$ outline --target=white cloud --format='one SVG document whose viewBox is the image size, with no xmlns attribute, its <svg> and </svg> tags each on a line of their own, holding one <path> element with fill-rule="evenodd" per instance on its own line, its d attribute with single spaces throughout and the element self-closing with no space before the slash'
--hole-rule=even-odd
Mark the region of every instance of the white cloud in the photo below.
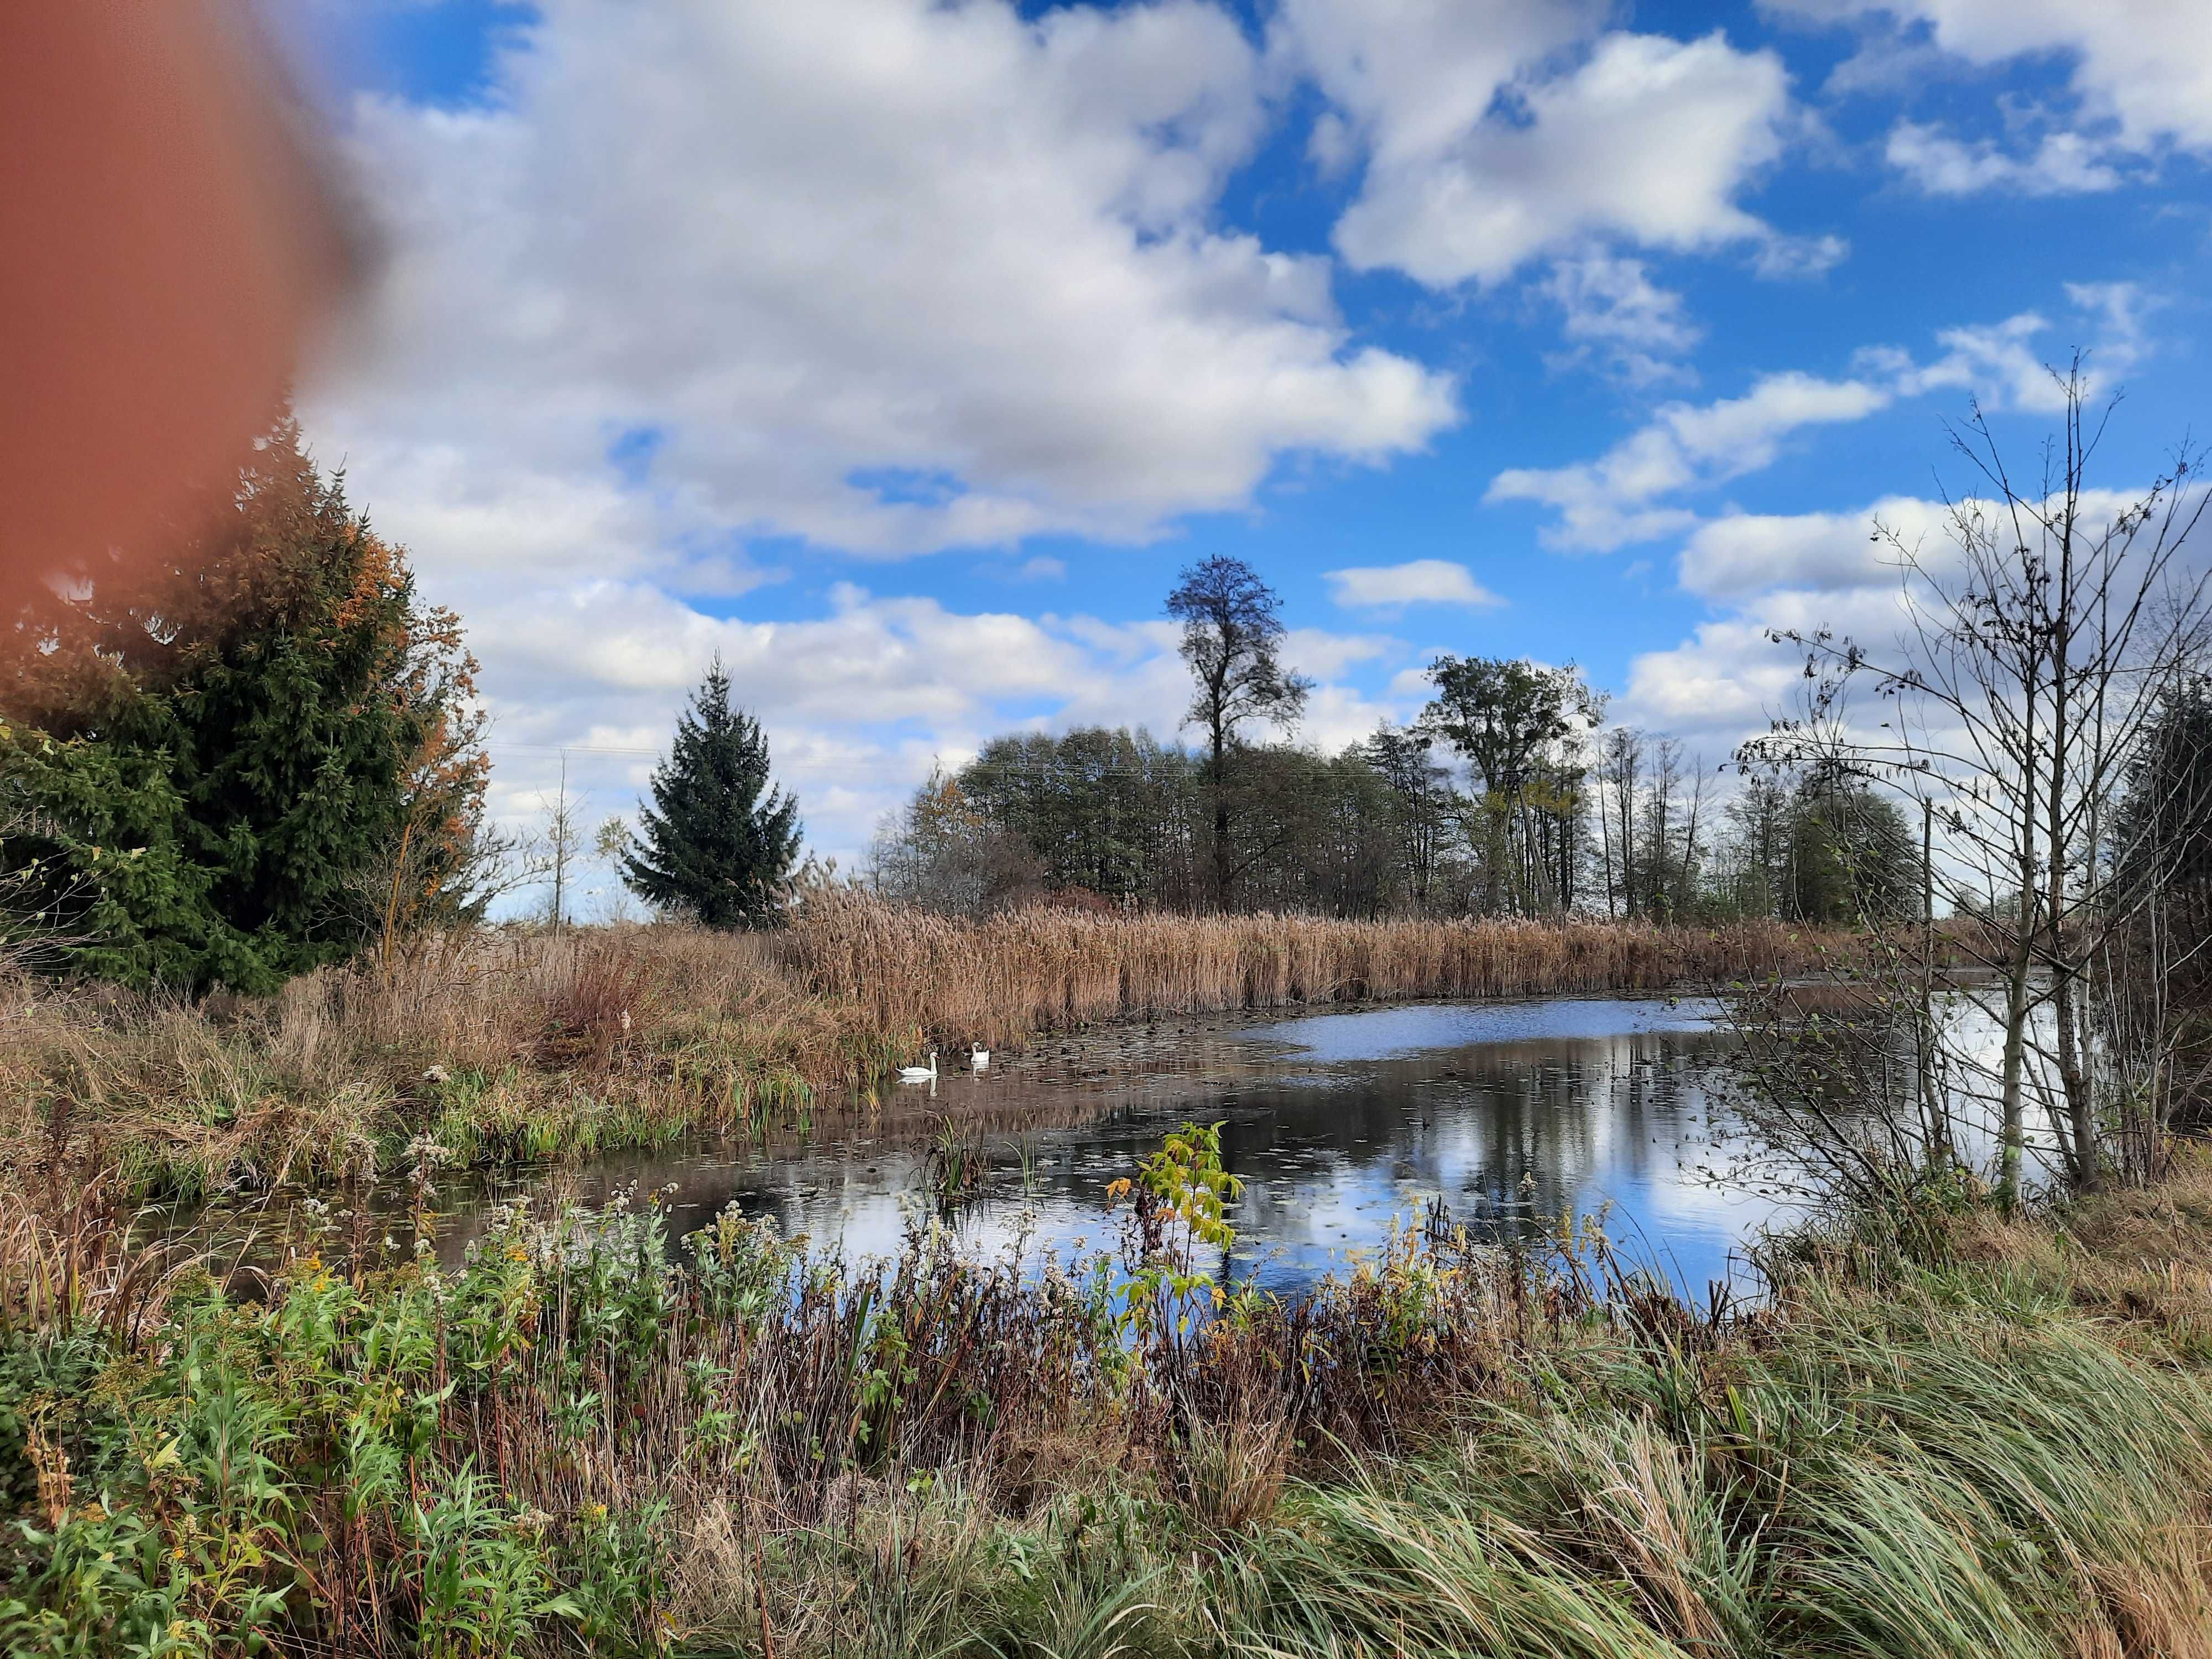
<svg viewBox="0 0 2212 1659">
<path fill-rule="evenodd" d="M 1926 569 L 1941 573 L 1955 568 L 1958 554 L 1951 527 L 1954 513 L 1996 513 L 1995 506 L 1967 495 L 1956 502 L 1891 495 L 1856 511 L 1790 514 L 1729 514 L 1705 522 L 1685 541 L 1678 565 L 1682 589 L 1711 601 L 1742 605 L 1782 590 L 1841 596 L 1868 589 L 1895 589 L 1900 583 L 1898 548 L 1900 544 Z M 2081 495 L 2079 512 L 2091 524 L 2115 521 L 2137 497 L 2115 491 L 2089 489 Z"/>
<path fill-rule="evenodd" d="M 1384 636 L 1364 635 L 1339 635 L 1319 629 L 1296 628 L 1287 630 L 1282 642 L 1282 656 L 1287 666 L 1319 681 L 1335 680 L 1353 665 L 1384 659 L 1401 649 L 1397 642 Z"/>
<path fill-rule="evenodd" d="M 1596 36 L 1612 9 L 1611 0 L 1500 0 L 1478 8 L 1457 0 L 1282 0 L 1271 44 L 1298 70 L 1312 76 L 1382 167 L 1403 166 L 1445 155 L 1485 119 L 1499 92 L 1525 73 L 1540 70 Z"/>
<path fill-rule="evenodd" d="M 1660 408 L 1652 421 L 1595 461 L 1553 469 L 1512 469 L 1498 474 L 1486 494 L 1485 501 L 1534 501 L 1559 509 L 1559 520 L 1539 533 L 1545 544 L 1561 550 L 1606 550 L 1686 529 L 1697 521 L 1694 513 L 1661 503 L 1664 496 L 1752 471 L 1771 464 L 1786 436 L 1809 424 L 1855 421 L 1884 406 L 1891 398 L 1887 389 L 1862 380 L 1827 380 L 1795 371 L 1764 376 L 1742 397 L 1697 406 L 1679 403 Z"/>
<path fill-rule="evenodd" d="M 2087 149 L 2079 155 L 2052 154 L 2048 138 L 2031 157 L 2014 158 L 1945 139 L 1932 161 L 1958 190 L 2098 176 L 2094 154 L 2105 146 L 2151 156 L 2167 148 L 2212 154 L 2212 52 L 2204 49 L 2206 18 L 2203 0 L 1763 0 L 1768 9 L 1820 21 L 1874 24 L 1883 56 L 1912 46 L 1893 32 L 1906 28 L 1956 61 L 1986 68 L 2053 54 L 2065 59 L 2074 104 L 2072 137 Z M 1902 166 L 1931 158 L 1908 143 Z"/>
<path fill-rule="evenodd" d="M 1894 400 L 1944 392 L 1967 392 L 1987 407 L 2049 413 L 2063 407 L 2063 392 L 2046 365 L 2051 359 L 2033 343 L 2051 325 L 2032 311 L 1992 324 L 1948 328 L 1936 333 L 1939 354 L 1923 362 L 1897 346 L 1869 348 L 1855 355 L 1851 377 L 1832 380 L 1794 371 L 1765 375 L 1744 396 L 1703 405 L 1676 402 L 1662 406 L 1647 423 L 1594 460 L 1550 469 L 1510 469 L 1496 475 L 1485 501 L 1534 501 L 1557 509 L 1558 519 L 1538 532 L 1544 545 L 1560 550 L 1607 550 L 1693 529 L 1699 517 L 1670 497 L 1763 469 L 1773 462 L 1789 435 L 1809 426 L 1854 422 L 1888 407 Z M 2096 330 L 2086 380 L 2093 394 L 2143 354 L 2142 317 L 2156 302 L 2131 283 L 2065 284 L 2069 301 Z"/>
<path fill-rule="evenodd" d="M 1188 0 L 1107 11 L 1072 6 L 1030 24 L 1002 1 L 828 0 L 780 8 L 676 0 L 648 9 L 555 0 L 501 62 L 495 106 L 459 112 L 370 100 L 358 106 L 352 143 L 393 246 L 374 312 L 375 367 L 315 400 L 316 430 L 410 477 L 402 492 L 357 464 L 363 483 L 428 518 L 617 482 L 610 448 L 629 434 L 658 539 L 669 545 L 769 531 L 865 552 L 1007 543 L 1044 530 L 1137 538 L 1185 511 L 1239 507 L 1287 452 L 1375 462 L 1417 447 L 1457 417 L 1450 380 L 1350 337 L 1334 313 L 1326 259 L 1279 253 L 1209 222 L 1221 188 L 1265 130 L 1256 54 L 1224 10 Z"/>
<path fill-rule="evenodd" d="M 1855 511 L 1792 514 L 1730 514 L 1704 523 L 1684 544 L 1679 566 L 1682 589 L 1712 604 L 1720 613 L 1675 647 L 1636 658 L 1616 714 L 1627 721 L 1674 732 L 1717 755 L 1765 728 L 1772 717 L 1795 713 L 1804 688 L 1802 649 L 1772 642 L 1771 632 L 1828 630 L 1885 654 L 1913 625 L 1899 548 L 1939 580 L 1956 582 L 1963 568 L 1951 522 L 1954 513 L 1995 514 L 1995 505 L 1963 495 L 1954 505 L 1927 497 L 1890 495 Z M 2085 491 L 2078 505 L 2083 521 L 2097 526 L 2115 522 L 2141 499 L 2140 492 L 2100 488 Z M 1868 704 L 1869 718 L 1892 718 Z M 1926 589 L 1916 581 L 1910 587 L 1925 601 Z"/>
<path fill-rule="evenodd" d="M 1594 252 L 1554 263 L 1540 291 L 1559 306 L 1564 314 L 1563 333 L 1578 349 L 1570 356 L 1596 356 L 1612 374 L 1632 386 L 1649 386 L 1694 376 L 1677 359 L 1697 343 L 1704 332 L 1686 316 L 1681 295 L 1653 283 L 1644 261 Z"/>
<path fill-rule="evenodd" d="M 1326 572 L 1334 603 L 1341 608 L 1378 609 L 1415 604 L 1446 604 L 1486 607 L 1501 606 L 1506 602 L 1477 582 L 1465 564 L 1439 559 L 1423 559 L 1386 567 L 1355 567 Z"/>
<path fill-rule="evenodd" d="M 1910 497 L 1888 497 L 1862 511 L 1778 515 L 1732 513 L 1699 525 L 1684 544 L 1678 568 L 1682 588 L 1706 599 L 1732 602 L 1780 586 L 1799 586 L 1832 592 L 1896 581 L 1896 571 L 1872 532 L 1876 519 L 1911 539 L 1941 529 L 1941 507 Z"/>
<path fill-rule="evenodd" d="M 1672 648 L 1639 654 L 1632 664 L 1627 687 L 1613 708 L 1614 716 L 1624 722 L 1674 735 L 1716 764 L 1746 738 L 1766 729 L 1771 719 L 1792 714 L 1803 688 L 1804 653 L 1797 647 L 1773 642 L 1768 630 L 1832 631 L 1885 647 L 1905 624 L 1905 615 L 1894 582 L 1832 592 L 1791 588 L 1765 594 L 1727 616 L 1697 626 L 1691 636 Z"/>
<path fill-rule="evenodd" d="M 1502 281 L 1528 260 L 1599 235 L 1676 251 L 1781 240 L 1774 230 L 1737 204 L 1738 195 L 1784 150 L 1793 118 L 1786 72 L 1772 53 L 1738 52 L 1718 32 L 1692 41 L 1602 29 L 1613 9 L 1601 0 L 1515 0 L 1475 8 L 1451 0 L 1285 0 L 1273 33 L 1275 49 L 1316 82 L 1335 106 L 1316 158 L 1335 170 L 1356 146 L 1368 159 L 1360 194 L 1337 225 L 1336 246 L 1354 267 L 1396 269 L 1431 287 Z"/>
<path fill-rule="evenodd" d="M 476 639 L 495 642 L 500 670 L 491 696 L 495 813 L 529 820 L 557 776 L 563 748 L 586 820 L 631 808 L 680 708 L 714 655 L 721 655 L 737 700 L 763 720 L 778 780 L 799 795 L 810 846 L 849 861 L 865 848 L 874 825 L 941 762 L 956 766 L 1002 731 L 1128 724 L 1173 738 L 1190 697 L 1174 623 L 953 610 L 933 599 L 876 595 L 847 583 L 831 588 L 826 613 L 793 622 L 708 617 L 648 583 L 606 581 L 562 590 L 523 588 L 484 601 L 472 617 Z M 1319 682 L 1297 738 L 1335 749 L 1404 709 L 1371 701 L 1346 678 L 1365 665 L 1403 661 L 1407 647 L 1387 636 L 1297 628 L 1285 640 L 1285 660 Z"/>
<path fill-rule="evenodd" d="M 2029 195 L 2056 195 L 2100 191 L 2118 187 L 2123 176 L 2106 160 L 2106 148 L 2075 132 L 2047 132 L 2032 155 L 2011 155 L 1991 139 L 1969 144 L 1932 126 L 1904 119 L 1893 129 L 1886 144 L 1886 159 L 1929 195 L 1959 196 L 1993 188 L 2008 188 Z"/>
<path fill-rule="evenodd" d="M 2064 283 L 2064 292 L 2078 316 L 2094 332 L 2086 342 L 2078 331 L 2062 351 L 2034 343 L 2051 331 L 2051 321 L 2038 312 L 2023 313 L 1994 324 L 1960 326 L 1937 331 L 1941 355 L 1922 364 L 1898 348 L 1874 348 L 1857 355 L 1860 370 L 1887 376 L 1901 396 L 1912 397 L 1942 391 L 1966 391 L 1990 406 L 2054 414 L 2063 408 L 2064 393 L 2051 368 L 2077 343 L 2089 353 L 2085 381 L 2093 395 L 2139 361 L 2145 349 L 2142 319 L 2158 302 L 2132 283 Z"/>
<path fill-rule="evenodd" d="M 2166 305 L 2166 297 L 2145 291 L 2137 283 L 2122 281 L 2098 283 L 2068 283 L 2063 285 L 2069 300 L 2076 310 L 2102 325 L 2099 354 L 2106 365 L 2129 366 L 2137 360 L 2148 347 L 2143 327 L 2145 317 Z"/>
<path fill-rule="evenodd" d="M 813 845 L 849 855 L 939 755 L 955 761 L 997 730 L 1131 720 L 1172 733 L 1189 691 L 1171 627 L 957 611 L 839 587 L 821 613 L 770 622 L 741 596 L 804 571 L 804 542 L 875 556 L 1013 544 L 1042 531 L 1132 541 L 1162 533 L 1188 512 L 1241 508 L 1285 456 L 1377 464 L 1419 447 L 1460 417 L 1452 378 L 1354 339 L 1334 309 L 1328 257 L 1280 252 L 1217 220 L 1221 192 L 1266 133 L 1261 57 L 1225 8 L 1196 0 L 1058 8 L 1031 21 L 1003 0 L 822 0 L 785 7 L 545 0 L 498 57 L 487 102 L 456 111 L 369 98 L 356 106 L 349 138 L 392 252 L 371 307 L 369 350 L 303 402 L 309 429 L 386 532 L 412 547 L 426 591 L 468 617 L 495 718 L 496 810 L 527 816 L 567 747 L 590 814 L 627 808 L 649 769 L 653 751 L 715 650 L 769 728 L 780 775 L 799 793 Z M 1316 633 L 1298 650 L 1322 672 L 1313 733 L 1374 713 L 1338 678 L 1380 647 Z M 1006 575 L 1050 582 L 1065 562 L 1020 550 Z"/>
</svg>

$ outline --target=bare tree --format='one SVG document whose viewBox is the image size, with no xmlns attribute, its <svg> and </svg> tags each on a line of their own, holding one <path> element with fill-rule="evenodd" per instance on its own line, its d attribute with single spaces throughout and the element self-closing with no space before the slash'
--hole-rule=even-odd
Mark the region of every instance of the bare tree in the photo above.
<svg viewBox="0 0 2212 1659">
<path fill-rule="evenodd" d="M 980 917 L 1038 896 L 1043 890 L 1042 872 L 1036 857 L 1018 836 L 988 821 L 956 778 L 933 768 L 931 777 L 899 812 L 888 816 L 879 828 L 871 850 L 868 875 L 872 885 L 889 896 L 941 913 Z"/>
<path fill-rule="evenodd" d="M 1999 1119 L 1999 1193 L 2010 1201 L 2020 1195 L 2030 1079 L 2056 1073 L 2049 1119 L 2068 1180 L 2084 1189 L 2100 1180 L 2100 1079 L 2093 973 L 2115 937 L 2148 902 L 2142 884 L 2117 882 L 2111 836 L 2114 798 L 2157 710 L 2202 650 L 2207 622 L 2205 575 L 2181 556 L 2206 505 L 2186 450 L 2143 491 L 2118 501 L 2090 486 L 2090 472 L 2114 404 L 2089 411 L 2090 386 L 2078 359 L 2054 376 L 2063 395 L 2063 421 L 2032 482 L 2015 477 L 1978 406 L 1952 439 L 1976 478 L 1974 492 L 1946 501 L 1945 535 L 1934 549 L 1879 523 L 1873 535 L 1899 573 L 1905 628 L 1883 652 L 1825 632 L 1774 635 L 1806 650 L 1809 693 L 1805 711 L 1746 749 L 1746 760 L 1820 760 L 1888 783 L 1911 798 L 1944 833 L 1929 878 L 1954 910 L 1978 915 L 1983 925 L 1958 937 L 1997 975 L 2002 1050 L 1992 1082 Z M 1871 684 L 1888 716 L 1872 732 L 1852 726 L 1845 696 L 1859 684 Z"/>
<path fill-rule="evenodd" d="M 541 796 L 543 826 L 536 844 L 538 867 L 551 886 L 547 906 L 548 923 L 556 938 L 564 927 L 568 913 L 568 894 L 573 866 L 584 854 L 589 836 L 579 803 L 572 800 L 567 785 L 567 758 L 562 755 L 557 793 L 549 799 Z"/>
<path fill-rule="evenodd" d="M 1613 727 L 1606 734 L 1600 757 L 1601 794 L 1610 792 L 1611 804 L 1601 803 L 1601 819 L 1607 826 L 1607 854 L 1609 866 L 1617 851 L 1623 909 L 1632 921 L 1638 913 L 1636 883 L 1636 804 L 1645 755 L 1645 735 L 1633 728 Z M 1611 910 L 1612 872 L 1608 867 L 1608 907 Z M 1617 849 L 1612 834 L 1617 825 Z"/>
<path fill-rule="evenodd" d="M 1431 758 L 1433 738 L 1418 728 L 1395 728 L 1387 726 L 1380 727 L 1365 746 L 1364 756 L 1389 789 L 1395 806 L 1395 825 L 1408 896 L 1415 910 L 1426 912 L 1438 862 L 1449 842 L 1452 825 L 1449 774 Z"/>
</svg>

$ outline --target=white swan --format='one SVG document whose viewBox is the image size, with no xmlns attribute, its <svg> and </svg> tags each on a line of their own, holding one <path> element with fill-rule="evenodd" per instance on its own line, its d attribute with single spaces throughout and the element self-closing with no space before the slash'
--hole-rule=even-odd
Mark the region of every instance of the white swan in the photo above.
<svg viewBox="0 0 2212 1659">
<path fill-rule="evenodd" d="M 971 1045 L 971 1066 L 974 1071 L 979 1073 L 988 1070 L 990 1064 L 991 1054 L 989 1050 Z"/>
<path fill-rule="evenodd" d="M 929 1053 L 929 1063 L 927 1067 L 910 1066 L 901 1068 L 898 1080 L 904 1084 L 917 1084 L 933 1082 L 937 1079 L 937 1052 L 933 1048 Z"/>
</svg>

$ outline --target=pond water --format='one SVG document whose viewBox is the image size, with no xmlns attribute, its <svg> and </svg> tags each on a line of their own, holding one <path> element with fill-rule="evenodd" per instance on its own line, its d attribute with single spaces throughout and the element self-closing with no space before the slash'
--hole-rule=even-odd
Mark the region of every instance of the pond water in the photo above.
<svg viewBox="0 0 2212 1659">
<path fill-rule="evenodd" d="M 1610 1206 L 1606 1230 L 1628 1255 L 1665 1272 L 1692 1295 L 1733 1274 L 1733 1254 L 1775 1211 L 1770 1201 L 1713 1177 L 1746 1150 L 1720 1102 L 1719 1065 L 1735 1041 L 1705 1000 L 1554 999 L 1538 1002 L 1399 1006 L 1267 1020 L 1176 1020 L 1071 1038 L 927 1085 L 890 1089 L 879 1109 L 817 1116 L 807 1134 L 715 1141 L 617 1157 L 558 1173 L 520 1170 L 476 1181 L 441 1181 L 442 1251 L 458 1251 L 501 1200 L 527 1194 L 596 1204 L 623 1187 L 665 1190 L 678 1237 L 730 1204 L 854 1257 L 891 1253 L 915 1218 L 939 1217 L 975 1253 L 1067 1254 L 1113 1243 L 1105 1190 L 1184 1119 L 1221 1122 L 1224 1165 L 1245 1182 L 1228 1256 L 1206 1264 L 1218 1278 L 1291 1291 L 1376 1247 L 1394 1224 L 1416 1224 L 1434 1200 L 1479 1237 L 1499 1239 Z M 963 1198 L 942 1206 L 927 1188 L 930 1148 L 950 1124 L 987 1157 L 987 1173 Z"/>
</svg>

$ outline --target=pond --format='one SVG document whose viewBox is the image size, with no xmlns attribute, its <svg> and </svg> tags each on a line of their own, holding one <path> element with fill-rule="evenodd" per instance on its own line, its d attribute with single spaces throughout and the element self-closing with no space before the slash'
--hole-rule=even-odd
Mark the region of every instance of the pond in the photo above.
<svg viewBox="0 0 2212 1659">
<path fill-rule="evenodd" d="M 1770 1201 L 1713 1177 L 1747 1150 L 1720 1103 L 1720 1065 L 1736 1041 L 1709 1000 L 1571 998 L 1517 1003 L 1397 1006 L 1272 1019 L 1177 1020 L 1085 1034 L 924 1085 L 890 1088 L 879 1109 L 819 1115 L 806 1133 L 710 1141 L 615 1157 L 558 1172 L 511 1169 L 484 1178 L 441 1180 L 441 1252 L 456 1253 L 501 1201 L 520 1195 L 597 1204 L 623 1188 L 663 1191 L 678 1237 L 729 1204 L 853 1257 L 893 1253 L 913 1219 L 937 1218 L 975 1253 L 1066 1254 L 1112 1244 L 1106 1189 L 1184 1119 L 1221 1123 L 1224 1165 L 1244 1182 L 1233 1250 L 1206 1265 L 1218 1279 L 1291 1291 L 1381 1243 L 1394 1224 L 1418 1224 L 1432 1201 L 1480 1239 L 1499 1240 L 1609 1206 L 1606 1230 L 1629 1255 L 1664 1272 L 1692 1296 L 1733 1273 L 1732 1255 L 1775 1212 Z M 931 1147 L 949 1133 L 982 1156 L 986 1172 L 957 1201 L 941 1205 L 928 1188 Z"/>
</svg>

